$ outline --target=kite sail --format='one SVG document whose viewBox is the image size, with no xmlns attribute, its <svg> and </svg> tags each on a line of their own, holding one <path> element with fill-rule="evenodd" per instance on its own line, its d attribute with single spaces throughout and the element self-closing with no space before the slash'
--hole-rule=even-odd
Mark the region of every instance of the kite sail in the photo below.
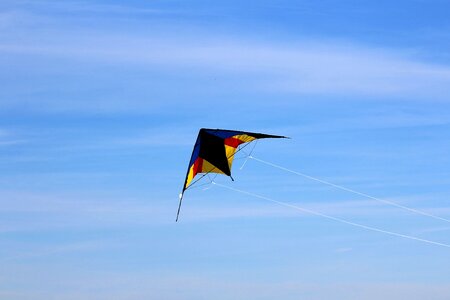
<svg viewBox="0 0 450 300">
<path fill-rule="evenodd" d="M 180 195 L 180 200 L 176 220 L 177 222 L 180 210 L 183 196 L 186 189 L 196 182 L 193 180 L 197 174 L 203 174 L 201 178 L 210 173 L 214 173 L 223 174 L 231 177 L 231 168 L 235 154 L 240 150 L 239 146 L 243 144 L 251 142 L 258 139 L 267 138 L 286 138 L 285 136 L 273 135 L 241 131 L 217 129 L 210 129 L 202 128 L 199 132 L 191 157 L 182 191 Z"/>
</svg>

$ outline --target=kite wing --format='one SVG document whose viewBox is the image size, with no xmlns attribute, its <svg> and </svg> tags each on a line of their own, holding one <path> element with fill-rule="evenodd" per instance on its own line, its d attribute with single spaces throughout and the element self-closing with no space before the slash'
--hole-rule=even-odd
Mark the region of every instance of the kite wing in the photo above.
<svg viewBox="0 0 450 300">
<path fill-rule="evenodd" d="M 217 173 L 226 175 L 231 177 L 231 168 L 234 157 L 239 145 L 253 141 L 257 139 L 268 138 L 287 138 L 282 136 L 231 130 L 215 129 L 210 129 L 202 128 L 199 132 L 192 154 L 189 164 L 186 177 L 180 197 L 180 202 L 177 215 L 177 220 L 181 205 L 181 201 L 185 190 L 189 188 L 195 176 L 201 173 L 205 174 L 212 173 Z"/>
</svg>

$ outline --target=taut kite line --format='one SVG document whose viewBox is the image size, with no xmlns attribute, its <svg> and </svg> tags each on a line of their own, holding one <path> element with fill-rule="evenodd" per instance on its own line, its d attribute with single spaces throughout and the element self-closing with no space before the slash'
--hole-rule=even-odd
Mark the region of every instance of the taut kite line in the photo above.
<svg viewBox="0 0 450 300">
<path fill-rule="evenodd" d="M 184 192 L 205 176 L 211 173 L 223 174 L 231 177 L 231 167 L 236 153 L 241 150 L 254 140 L 265 138 L 287 138 L 283 136 L 272 135 L 240 131 L 217 129 L 208 129 L 202 128 L 199 132 L 191 157 L 182 191 L 180 194 L 180 200 L 178 208 L 176 221 L 178 220 Z M 436 245 L 450 248 L 450 244 L 446 244 L 412 236 L 361 224 L 336 217 L 273 199 L 260 195 L 219 184 L 212 181 L 211 183 L 230 190 L 262 199 L 288 207 L 338 222 L 368 230 Z M 350 192 L 363 196 L 420 214 L 449 222 L 448 219 L 437 216 L 385 200 L 373 197 L 363 193 L 316 178 L 254 157 L 250 153 L 247 157 L 276 168 L 304 177 Z M 198 177 L 194 182 L 194 178 L 199 174 L 204 174 Z"/>
<path fill-rule="evenodd" d="M 176 220 L 178 220 L 179 215 L 184 192 L 196 182 L 208 174 L 213 173 L 223 174 L 231 177 L 231 169 L 234 157 L 237 152 L 244 147 L 238 149 L 240 145 L 248 143 L 258 139 L 269 138 L 286 138 L 285 136 L 273 135 L 241 131 L 217 129 L 210 129 L 202 128 L 199 132 L 192 154 L 187 171 L 186 177 L 180 197 Z M 193 180 L 197 174 L 203 174 L 200 178 L 193 182 Z"/>
</svg>

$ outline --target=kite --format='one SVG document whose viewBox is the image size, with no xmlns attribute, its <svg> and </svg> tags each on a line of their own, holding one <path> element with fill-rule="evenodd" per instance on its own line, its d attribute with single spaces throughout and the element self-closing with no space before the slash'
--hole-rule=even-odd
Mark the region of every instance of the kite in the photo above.
<svg viewBox="0 0 450 300">
<path fill-rule="evenodd" d="M 239 151 L 249 143 L 258 139 L 267 138 L 288 138 L 283 136 L 232 130 L 214 129 L 201 128 L 199 132 L 196 142 L 194 146 L 180 198 L 176 221 L 178 220 L 180 210 L 183 196 L 185 191 L 196 182 L 205 176 L 210 173 L 215 173 L 227 175 L 233 180 L 231 173 L 231 168 L 235 154 Z M 197 174 L 204 174 L 195 181 L 193 181 Z M 242 143 L 246 145 L 239 147 Z"/>
</svg>

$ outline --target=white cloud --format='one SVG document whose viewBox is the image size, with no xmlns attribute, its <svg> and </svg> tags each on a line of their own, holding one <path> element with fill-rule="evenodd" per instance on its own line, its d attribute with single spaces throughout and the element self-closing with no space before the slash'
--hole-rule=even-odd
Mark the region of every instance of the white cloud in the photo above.
<svg viewBox="0 0 450 300">
<path fill-rule="evenodd" d="M 0 141 L 0 146 L 10 146 L 25 143 L 23 142 L 27 142 L 24 140 L 9 140 L 5 141 Z"/>
<path fill-rule="evenodd" d="M 156 9 L 140 6 L 134 6 L 131 4 L 126 5 L 107 3 L 94 3 L 91 1 L 68 1 L 60 2 L 41 0 L 16 0 L 12 2 L 17 9 L 34 8 L 44 9 L 48 11 L 61 12 L 65 12 L 69 11 L 74 12 L 80 12 L 107 13 L 127 14 L 134 13 L 164 13 L 164 10 Z"/>
<path fill-rule="evenodd" d="M 19 138 L 18 138 L 16 134 L 9 130 L 1 129 L 0 127 L 0 147 L 5 146 L 13 146 L 18 144 L 22 144 L 27 142 L 27 140 Z"/>
<path fill-rule="evenodd" d="M 131 67 L 144 65 L 151 69 L 172 68 L 195 68 L 196 72 L 213 71 L 217 74 L 236 75 L 249 81 L 248 89 L 323 95 L 383 96 L 407 98 L 418 98 L 430 100 L 448 100 L 447 96 L 450 88 L 450 66 L 422 62 L 407 55 L 401 55 L 402 49 L 372 49 L 355 44 L 338 44 L 333 41 L 297 41 L 293 43 L 274 43 L 253 41 L 237 37 L 225 38 L 217 38 L 202 34 L 202 38 L 191 36 L 181 37 L 169 31 L 164 39 L 161 31 L 158 35 L 138 34 L 132 33 L 125 35 L 91 31 L 70 31 L 64 32 L 54 32 L 48 36 L 34 37 L 19 43 L 13 41 L 0 43 L 0 52 L 64 58 L 70 60 L 85 60 L 93 63 L 123 65 Z"/>
<path fill-rule="evenodd" d="M 89 251 L 93 251 L 104 248 L 110 248 L 119 245 L 110 241 L 102 240 L 91 240 L 89 241 L 75 242 L 59 245 L 55 245 L 42 247 L 41 245 L 37 246 L 31 246 L 32 243 L 28 243 L 26 252 L 16 253 L 13 255 L 1 258 L 0 261 L 4 262 L 9 261 L 18 261 L 36 258 L 38 257 L 49 256 L 61 253 L 82 252 Z"/>
<path fill-rule="evenodd" d="M 435 101 L 447 101 L 450 88 L 450 66 L 422 61 L 409 49 L 398 49 L 366 46 L 356 41 L 338 41 L 318 38 L 314 40 L 296 37 L 286 41 L 262 40 L 255 36 L 232 33 L 218 35 L 214 28 L 204 29 L 195 28 L 192 24 L 172 25 L 157 18 L 149 21 L 137 17 L 125 26 L 113 27 L 119 14 L 173 14 L 178 12 L 114 4 L 96 5 L 85 2 L 67 2 L 61 3 L 42 1 L 34 5 L 29 1 L 24 1 L 13 10 L 7 10 L 0 14 L 0 53 L 9 59 L 2 62 L 3 70 L 11 69 L 18 76 L 11 86 L 1 92 L 0 107 L 52 111 L 78 110 L 92 112 L 142 111 L 157 110 L 197 104 L 212 104 L 208 92 L 216 96 L 225 94 L 231 90 L 235 93 L 258 93 L 264 95 L 305 95 L 347 98 L 374 99 L 378 98 Z M 89 16 L 89 12 L 95 13 L 103 12 L 101 23 L 93 22 L 92 28 L 80 25 L 80 21 Z M 157 84 L 138 76 L 119 78 L 121 74 L 136 70 L 152 73 Z M 404 115 L 402 120 L 386 120 L 395 127 L 398 122 L 411 122 L 434 123 L 431 119 L 414 119 Z M 77 11 L 76 17 L 61 18 L 59 12 Z M 173 93 L 178 90 L 195 94 L 187 101 L 183 94 Z M 218 77 L 217 81 L 201 81 L 206 77 Z M 306 96 L 296 99 L 285 97 L 295 101 L 309 101 Z M 57 77 L 68 78 L 55 84 Z M 252 105 L 255 100 L 254 96 L 247 100 Z M 51 9 L 48 13 L 43 14 L 44 8 Z M 112 72 L 105 75 L 105 67 Z M 72 80 L 80 75 L 81 81 Z"/>
<path fill-rule="evenodd" d="M 340 253 L 344 253 L 351 252 L 353 249 L 349 247 L 341 247 L 343 248 L 339 248 L 335 249 L 335 252 Z"/>
<path fill-rule="evenodd" d="M 172 202 L 167 203 L 167 199 L 153 199 L 148 203 L 148 199 L 115 197 L 92 192 L 87 194 L 77 193 L 29 193 L 17 191 L 2 191 L 0 195 L 0 213 L 19 217 L 0 222 L 0 232 L 29 231 L 42 231 L 73 228 L 106 228 L 162 225 L 173 223 L 173 218 L 176 212 L 177 202 L 175 196 Z M 204 194 L 200 192 L 183 204 L 181 222 L 208 222 L 222 219 L 245 218 L 267 218 L 282 217 L 295 218 L 300 216 L 317 219 L 317 216 L 256 199 L 244 197 L 237 202 L 227 196 L 217 197 L 217 191 L 212 191 L 216 196 L 216 200 L 212 204 L 207 190 Z M 394 218 L 400 216 L 413 219 L 419 216 L 371 200 L 311 201 L 303 200 L 299 202 L 294 199 L 276 199 L 283 202 L 310 210 L 333 216 L 341 216 L 350 219 L 354 217 L 379 218 Z M 444 216 L 449 212 L 450 208 L 434 208 L 427 211 Z M 22 215 L 27 215 L 26 220 L 21 219 Z"/>
</svg>

